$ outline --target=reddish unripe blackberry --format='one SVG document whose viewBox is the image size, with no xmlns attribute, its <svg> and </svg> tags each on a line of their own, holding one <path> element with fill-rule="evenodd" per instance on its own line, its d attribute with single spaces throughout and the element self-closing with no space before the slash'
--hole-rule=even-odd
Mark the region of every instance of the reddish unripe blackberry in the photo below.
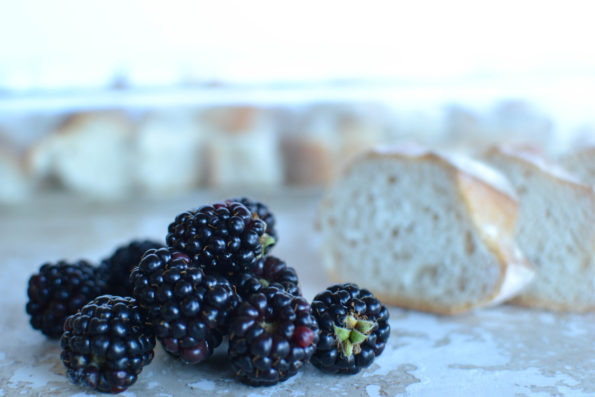
<svg viewBox="0 0 595 397">
<path fill-rule="evenodd" d="M 307 301 L 302 296 L 293 296 L 275 287 L 267 287 L 252 295 L 238 306 L 231 320 L 228 352 L 237 378 L 244 383 L 255 386 L 272 385 L 290 378 L 307 362 L 315 351 L 318 338 L 318 328 Z"/>
<path fill-rule="evenodd" d="M 33 328 L 39 330 L 50 338 L 59 338 L 63 331 L 63 325 L 66 317 L 77 312 L 81 307 L 92 299 L 104 293 L 105 285 L 98 276 L 95 268 L 86 261 L 82 260 L 72 263 L 61 261 L 54 264 L 48 263 L 42 265 L 37 273 L 31 276 L 28 282 L 27 294 L 29 299 L 26 305 L 26 310 L 30 316 L 30 322 Z"/>
<path fill-rule="evenodd" d="M 332 373 L 355 374 L 372 363 L 375 358 L 382 353 L 390 333 L 389 318 L 388 310 L 367 289 L 361 289 L 355 284 L 347 283 L 332 286 L 317 295 L 312 302 L 312 310 L 320 328 L 320 337 L 317 349 L 311 360 L 314 365 L 323 371 Z"/>
<path fill-rule="evenodd" d="M 279 258 L 270 255 L 258 260 L 250 273 L 243 273 L 233 278 L 232 279 L 238 293 L 244 299 L 268 286 L 274 286 L 296 296 L 302 295 L 298 285 L 298 278 L 297 273 L 294 268 L 287 266 L 287 264 Z"/>
<path fill-rule="evenodd" d="M 252 212 L 253 216 L 255 216 L 262 220 L 266 223 L 266 233 L 270 236 L 275 240 L 274 242 L 265 248 L 265 253 L 266 255 L 275 244 L 278 240 L 278 234 L 275 228 L 276 220 L 274 215 L 264 203 L 257 201 L 251 199 L 246 197 L 236 198 L 227 200 L 225 201 L 232 202 L 239 202 L 248 208 Z"/>
<path fill-rule="evenodd" d="M 230 283 L 220 275 L 206 275 L 201 268 L 192 264 L 189 257 L 185 254 L 164 248 L 146 252 L 137 268 L 132 271 L 130 279 L 134 287 L 133 294 L 143 309 L 147 311 L 157 337 L 167 352 L 190 364 L 201 362 L 212 354 L 214 348 L 219 345 L 227 331 L 229 317 L 239 300 Z"/>
<path fill-rule="evenodd" d="M 133 241 L 126 245 L 118 247 L 110 257 L 102 261 L 98 269 L 100 277 L 105 280 L 106 288 L 106 293 L 119 296 L 132 296 L 132 286 L 129 281 L 130 273 L 132 269 L 138 265 L 144 253 L 150 249 L 157 249 L 165 246 L 161 243 L 149 240 Z"/>
<path fill-rule="evenodd" d="M 183 252 L 189 256 L 193 262 L 203 267 L 206 273 L 217 273 L 226 277 L 244 272 L 250 271 L 255 261 L 263 255 L 266 247 L 274 243 L 274 239 L 266 233 L 266 225 L 264 221 L 252 215 L 251 211 L 242 204 L 235 202 L 223 202 L 205 206 L 195 210 L 185 212 L 177 216 L 174 221 L 169 225 L 166 240 L 168 246 L 173 250 Z"/>
<path fill-rule="evenodd" d="M 143 367 L 151 362 L 154 356 L 155 341 L 152 330 L 147 324 L 143 313 L 133 298 L 102 295 L 83 306 L 77 313 L 68 317 L 64 324 L 64 332 L 61 338 L 62 353 L 61 358 L 67 369 L 67 375 L 74 384 L 79 384 L 101 392 L 118 393 L 125 390 L 135 382 Z"/>
</svg>

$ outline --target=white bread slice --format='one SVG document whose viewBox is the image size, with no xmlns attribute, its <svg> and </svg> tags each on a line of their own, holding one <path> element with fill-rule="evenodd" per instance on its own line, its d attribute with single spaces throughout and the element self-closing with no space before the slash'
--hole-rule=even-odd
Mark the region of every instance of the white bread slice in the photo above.
<svg viewBox="0 0 595 397">
<path fill-rule="evenodd" d="M 373 291 L 383 302 L 407 308 L 444 314 L 454 314 L 503 301 L 518 292 L 533 276 L 533 270 L 512 241 L 517 204 L 505 179 L 495 171 L 473 160 L 443 155 L 415 146 L 403 146 L 386 149 L 375 149 L 355 159 L 327 191 L 320 208 L 321 245 L 324 262 L 330 277 L 337 282 L 352 281 Z"/>
<path fill-rule="evenodd" d="M 595 186 L 595 145 L 591 145 L 568 153 L 560 157 L 560 162 L 562 166 L 578 178 L 583 183 L 593 186 Z"/>
<path fill-rule="evenodd" d="M 134 173 L 135 181 L 141 191 L 157 194 L 172 194 L 197 187 L 200 183 L 204 168 L 202 147 L 203 135 L 198 128 L 195 112 L 188 109 L 175 109 L 154 110 L 144 118 L 138 127 L 135 138 L 135 154 L 136 158 Z"/>
<path fill-rule="evenodd" d="M 206 110 L 202 118 L 202 126 L 206 132 L 205 147 L 207 161 L 206 168 L 206 177 L 208 185 L 216 187 L 247 187 L 256 186 L 260 188 L 280 186 L 283 182 L 282 161 L 279 146 L 279 138 L 274 128 L 271 116 L 267 110 L 259 108 L 246 106 L 226 106 Z"/>
<path fill-rule="evenodd" d="M 132 164 L 133 126 L 122 112 L 110 111 L 94 111 L 79 113 L 71 116 L 54 132 L 38 142 L 28 153 L 29 166 L 38 179 L 55 178 L 64 188 L 93 197 L 106 198 L 118 197 L 130 192 L 132 184 Z"/>
<path fill-rule="evenodd" d="M 506 174 L 517 190 L 520 200 L 519 218 L 515 232 L 516 240 L 530 262 L 535 266 L 537 274 L 534 280 L 513 302 L 522 305 L 556 310 L 581 312 L 595 310 L 595 192 L 591 186 L 581 184 L 574 180 L 561 169 L 553 166 L 534 154 L 521 151 L 513 148 L 500 146 L 489 150 L 485 157 L 488 161 Z"/>
</svg>

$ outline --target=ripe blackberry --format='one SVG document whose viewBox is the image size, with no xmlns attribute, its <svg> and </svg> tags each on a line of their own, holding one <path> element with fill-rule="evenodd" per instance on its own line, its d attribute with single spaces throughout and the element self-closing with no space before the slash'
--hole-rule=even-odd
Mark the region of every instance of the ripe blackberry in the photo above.
<svg viewBox="0 0 595 397">
<path fill-rule="evenodd" d="M 145 317 L 134 299 L 130 297 L 120 297 L 109 295 L 102 295 L 83 306 L 79 312 L 67 318 L 64 324 L 64 332 L 61 339 L 62 352 L 60 357 L 67 369 L 67 375 L 74 384 L 80 384 L 102 392 L 118 393 L 124 391 L 135 382 L 143 367 L 151 362 L 154 356 L 155 339 L 151 328 L 147 325 Z"/>
<path fill-rule="evenodd" d="M 132 286 L 129 281 L 130 271 L 138 265 L 144 253 L 150 249 L 156 249 L 164 247 L 163 244 L 155 241 L 146 240 L 142 241 L 133 241 L 127 245 L 118 247 L 112 255 L 108 258 L 103 260 L 99 267 L 99 275 L 105 280 L 106 286 L 106 293 L 119 296 L 132 296 Z"/>
<path fill-rule="evenodd" d="M 72 263 L 68 263 L 64 261 L 60 261 L 54 264 L 50 263 L 43 264 L 37 273 L 29 277 L 27 294 L 29 299 L 26 305 L 26 312 L 31 316 L 30 321 L 33 328 L 39 330 L 50 338 L 59 338 L 63 331 L 63 326 L 65 318 L 74 313 L 92 299 L 104 293 L 105 285 L 97 275 L 96 269 L 86 261 L 82 260 Z"/>
<path fill-rule="evenodd" d="M 275 242 L 265 248 L 265 253 L 266 255 L 275 244 L 278 240 L 278 235 L 275 226 L 276 220 L 274 215 L 264 203 L 250 199 L 246 197 L 240 198 L 234 198 L 225 201 L 239 202 L 248 208 L 252 212 L 253 216 L 255 216 L 262 220 L 266 223 L 266 233 L 270 236 L 274 238 Z"/>
<path fill-rule="evenodd" d="M 167 248 L 147 250 L 138 267 L 132 271 L 130 280 L 134 287 L 132 292 L 142 308 L 147 311 L 149 318 L 162 345 L 167 352 L 190 364 L 198 363 L 211 355 L 215 347 L 219 345 L 227 332 L 228 320 L 232 311 L 237 305 L 239 298 L 228 281 L 219 275 L 206 275 L 200 267 L 192 265 L 188 256 L 179 252 L 172 252 Z"/>
<path fill-rule="evenodd" d="M 387 309 L 367 289 L 361 289 L 355 284 L 347 283 L 332 286 L 317 295 L 312 302 L 312 308 L 320 329 L 320 338 L 317 349 L 311 360 L 313 364 L 323 371 L 333 373 L 355 374 L 372 363 L 376 356 L 382 353 L 390 333 L 390 327 L 388 322 L 389 314 Z"/>
<path fill-rule="evenodd" d="M 243 273 L 233 279 L 237 292 L 243 299 L 247 299 L 251 295 L 270 285 L 286 291 L 292 295 L 300 296 L 301 292 L 298 286 L 298 277 L 294 268 L 288 266 L 285 262 L 278 258 L 273 256 L 267 256 L 258 260 L 255 264 L 251 273 Z"/>
<path fill-rule="evenodd" d="M 177 216 L 169 226 L 166 241 L 168 246 L 174 250 L 186 253 L 191 258 L 193 263 L 198 263 L 208 273 L 216 272 L 226 277 L 250 270 L 256 259 L 262 256 L 266 247 L 274 242 L 273 238 L 265 233 L 266 225 L 264 221 L 253 217 L 251 212 L 243 204 L 235 202 L 223 202 L 205 206 L 198 209 L 185 212 Z"/>
<path fill-rule="evenodd" d="M 237 377 L 242 382 L 253 386 L 272 385 L 285 380 L 294 375 L 310 358 L 315 351 L 318 338 L 318 328 L 308 303 L 303 297 L 296 297 L 274 287 L 267 287 L 252 295 L 238 306 L 231 320 L 228 353 Z"/>
</svg>

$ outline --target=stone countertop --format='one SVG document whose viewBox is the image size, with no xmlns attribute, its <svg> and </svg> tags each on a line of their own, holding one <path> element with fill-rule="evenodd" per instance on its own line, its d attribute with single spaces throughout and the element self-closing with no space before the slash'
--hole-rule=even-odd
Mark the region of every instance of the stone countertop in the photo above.
<svg viewBox="0 0 595 397">
<path fill-rule="evenodd" d="M 233 373 L 225 358 L 225 347 L 221 346 L 208 362 L 194 366 L 187 366 L 173 359 L 157 345 L 155 359 L 139 376 L 138 381 L 122 395 L 128 396 L 235 395 L 271 396 L 390 396 L 400 395 L 427 396 L 579 396 L 595 394 L 595 314 L 563 314 L 532 310 L 505 305 L 454 317 L 439 316 L 391 308 L 391 336 L 386 350 L 369 368 L 354 376 L 325 375 L 309 364 L 296 376 L 281 384 L 266 388 L 248 387 L 233 380 Z M 116 246 L 133 238 L 163 238 L 168 224 L 178 212 L 231 195 L 212 192 L 203 192 L 176 199 L 99 204 L 85 203 L 62 197 L 45 198 L 23 206 L 0 208 L 0 244 L 2 276 L 0 280 L 0 396 L 27 395 L 53 396 L 90 395 L 95 394 L 69 383 L 59 356 L 59 343 L 48 339 L 30 327 L 25 311 L 27 278 L 45 261 L 86 258 L 96 261 L 111 254 Z M 253 194 L 267 203 L 277 213 L 280 242 L 273 252 L 298 270 L 305 296 L 309 299 L 329 284 L 317 256 L 316 234 L 313 227 L 319 191 L 296 191 Z"/>
</svg>

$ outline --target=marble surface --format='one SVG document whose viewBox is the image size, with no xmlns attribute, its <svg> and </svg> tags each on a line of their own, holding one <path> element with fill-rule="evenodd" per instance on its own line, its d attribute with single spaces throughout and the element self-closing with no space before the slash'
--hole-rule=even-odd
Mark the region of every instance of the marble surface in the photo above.
<svg viewBox="0 0 595 397">
<path fill-rule="evenodd" d="M 295 377 L 274 387 L 256 388 L 245 386 L 235 381 L 222 345 L 208 362 L 194 366 L 187 366 L 174 360 L 157 346 L 154 362 L 145 368 L 134 385 L 123 396 L 173 396 L 206 394 L 217 396 L 390 396 L 401 395 L 424 396 L 579 396 L 595 394 L 595 314 L 559 314 L 504 305 L 456 317 L 445 317 L 391 308 L 391 336 L 386 350 L 369 368 L 354 376 L 326 375 L 309 365 Z M 25 310 L 27 278 L 45 261 L 84 258 L 96 260 L 109 255 L 116 245 L 134 237 L 163 238 L 167 225 L 179 211 L 228 196 L 231 192 L 203 192 L 180 198 L 156 201 L 148 199 L 118 203 L 96 205 L 59 197 L 41 199 L 29 206 L 0 208 L 0 244 L 2 276 L 0 282 L 0 396 L 27 395 L 51 396 L 94 395 L 94 393 L 70 384 L 59 356 L 59 343 L 30 328 Z M 309 299 L 329 284 L 317 258 L 317 236 L 312 227 L 319 191 L 290 191 L 253 194 L 269 204 L 277 214 L 281 239 L 273 252 L 298 270 L 305 296 Z"/>
</svg>

